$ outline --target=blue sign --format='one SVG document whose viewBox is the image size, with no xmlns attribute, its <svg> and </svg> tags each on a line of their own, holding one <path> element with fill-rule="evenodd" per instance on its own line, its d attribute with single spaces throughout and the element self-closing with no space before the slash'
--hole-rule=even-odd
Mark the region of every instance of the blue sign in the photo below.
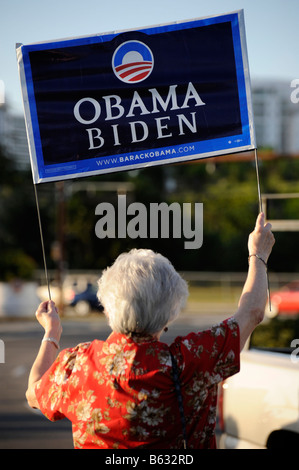
<svg viewBox="0 0 299 470">
<path fill-rule="evenodd" d="M 192 160 L 254 149 L 255 143 L 243 10 L 232 13 L 189 21 L 115 33 L 26 45 L 17 45 L 17 52 L 34 184 L 46 182 Z"/>
</svg>

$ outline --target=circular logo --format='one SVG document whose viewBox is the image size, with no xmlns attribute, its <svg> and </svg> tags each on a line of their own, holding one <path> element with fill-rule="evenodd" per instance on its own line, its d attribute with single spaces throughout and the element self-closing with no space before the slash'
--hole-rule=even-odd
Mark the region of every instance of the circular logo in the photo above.
<svg viewBox="0 0 299 470">
<path fill-rule="evenodd" d="M 152 52 L 147 45 L 139 41 L 131 40 L 120 45 L 115 51 L 112 60 L 113 71 L 117 78 L 126 83 L 138 83 L 144 80 L 149 76 L 153 69 L 154 61 Z"/>
</svg>

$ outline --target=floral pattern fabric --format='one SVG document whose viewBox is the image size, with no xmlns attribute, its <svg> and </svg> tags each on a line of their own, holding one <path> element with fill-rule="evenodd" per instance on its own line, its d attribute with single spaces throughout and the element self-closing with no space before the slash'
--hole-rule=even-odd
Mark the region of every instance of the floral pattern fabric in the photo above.
<svg viewBox="0 0 299 470">
<path fill-rule="evenodd" d="M 152 449 L 176 449 L 182 447 L 182 434 L 179 410 L 172 377 L 171 351 L 178 363 L 187 428 L 188 448 L 215 448 L 215 435 L 217 392 L 218 383 L 239 371 L 239 359 L 240 353 L 238 325 L 233 317 L 208 330 L 177 338 L 170 346 L 151 337 L 127 336 L 113 332 L 106 341 L 95 340 L 89 343 L 82 343 L 73 348 L 63 350 L 50 368 L 43 376 L 36 386 L 36 395 L 41 410 L 48 419 L 54 421 L 67 417 L 72 423 L 74 448 L 128 449 L 137 447 Z"/>
</svg>

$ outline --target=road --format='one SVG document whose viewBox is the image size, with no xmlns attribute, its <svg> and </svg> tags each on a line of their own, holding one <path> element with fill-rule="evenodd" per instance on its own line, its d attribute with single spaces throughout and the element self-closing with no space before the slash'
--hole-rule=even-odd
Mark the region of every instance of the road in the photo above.
<svg viewBox="0 0 299 470">
<path fill-rule="evenodd" d="M 72 449 L 71 423 L 65 419 L 55 423 L 48 421 L 39 411 L 33 410 L 26 403 L 25 394 L 29 372 L 38 350 L 43 333 L 41 326 L 36 321 L 26 320 L 15 320 L 5 321 L 0 321 L 0 339 L 4 341 L 5 349 L 5 362 L 0 364 L 1 387 L 0 392 L 0 449 Z M 100 315 L 84 320 L 66 318 L 63 322 L 63 335 L 61 341 L 61 349 L 71 347 L 81 342 L 95 339 L 105 339 L 111 333 L 104 317 Z M 169 343 L 177 336 L 186 334 L 191 331 L 201 330 L 210 326 L 227 317 L 230 313 L 214 309 L 211 314 L 202 312 L 199 316 L 194 313 L 191 308 L 184 313 L 169 329 L 160 340 Z"/>
</svg>

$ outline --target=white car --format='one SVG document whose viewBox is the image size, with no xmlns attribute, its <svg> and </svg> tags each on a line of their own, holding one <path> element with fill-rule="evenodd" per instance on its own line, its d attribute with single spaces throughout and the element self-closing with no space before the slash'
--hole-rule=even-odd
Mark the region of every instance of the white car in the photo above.
<svg viewBox="0 0 299 470">
<path fill-rule="evenodd" d="M 231 377 L 220 386 L 219 410 L 219 421 L 221 429 L 220 448 L 229 449 L 283 449 L 298 448 L 299 442 L 299 318 L 276 318 L 264 321 L 255 331 L 245 350 L 241 353 L 241 369 L 239 373 Z"/>
</svg>

